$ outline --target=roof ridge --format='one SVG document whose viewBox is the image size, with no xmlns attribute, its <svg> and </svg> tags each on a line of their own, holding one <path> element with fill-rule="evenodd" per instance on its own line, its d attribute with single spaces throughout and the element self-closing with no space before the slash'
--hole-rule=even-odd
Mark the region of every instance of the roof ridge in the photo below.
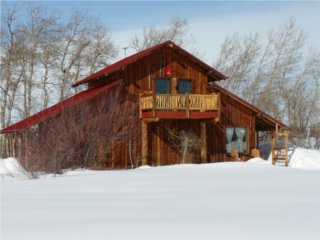
<svg viewBox="0 0 320 240">
<path fill-rule="evenodd" d="M 223 74 L 206 63 L 196 57 L 170 40 L 168 40 L 161 43 L 146 49 L 124 58 L 98 71 L 88 76 L 83 79 L 72 84 L 72 87 L 76 87 L 80 85 L 88 82 L 92 80 L 119 70 L 125 65 L 132 63 L 142 58 L 151 53 L 155 50 L 165 46 L 170 46 L 174 47 L 180 51 L 187 55 L 194 61 L 200 62 L 204 68 L 208 69 L 210 71 L 214 72 L 218 78 L 223 79 L 227 79 L 227 77 Z"/>
<path fill-rule="evenodd" d="M 143 57 L 145 53 L 148 53 L 167 44 L 171 44 L 170 43 L 174 44 L 172 41 L 168 40 L 166 41 L 151 47 L 138 52 L 133 54 L 107 66 L 100 70 L 90 75 L 79 81 L 78 81 L 71 85 L 73 87 L 75 87 L 85 83 L 99 76 L 104 75 L 106 71 L 116 65 L 122 65 L 118 67 L 120 68 L 124 65 L 121 63 L 125 63 L 129 61 L 130 63 Z"/>
</svg>

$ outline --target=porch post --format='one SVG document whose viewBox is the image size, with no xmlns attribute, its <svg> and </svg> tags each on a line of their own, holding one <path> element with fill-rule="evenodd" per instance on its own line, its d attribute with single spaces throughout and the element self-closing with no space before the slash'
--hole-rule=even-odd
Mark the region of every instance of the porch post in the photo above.
<svg viewBox="0 0 320 240">
<path fill-rule="evenodd" d="M 285 166 L 288 166 L 289 162 L 288 153 L 288 130 L 286 130 L 284 131 L 285 143 Z"/>
<path fill-rule="evenodd" d="M 276 162 L 275 161 L 275 154 L 276 140 L 276 136 L 277 138 L 276 133 L 275 131 L 273 134 L 272 132 L 272 144 L 271 149 L 272 159 L 272 163 L 274 166 Z"/>
<path fill-rule="evenodd" d="M 147 165 L 148 163 L 148 127 L 147 122 L 142 120 L 141 123 L 141 156 L 142 158 L 141 165 Z"/>
<path fill-rule="evenodd" d="M 201 140 L 201 163 L 207 163 L 207 150 L 206 133 L 206 124 L 205 122 L 201 122 L 200 124 Z"/>
</svg>

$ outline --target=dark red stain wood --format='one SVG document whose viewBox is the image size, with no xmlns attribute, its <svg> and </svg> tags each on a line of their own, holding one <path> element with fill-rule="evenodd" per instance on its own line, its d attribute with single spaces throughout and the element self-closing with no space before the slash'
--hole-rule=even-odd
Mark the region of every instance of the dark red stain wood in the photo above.
<svg viewBox="0 0 320 240">
<path fill-rule="evenodd" d="M 219 116 L 217 111 L 207 112 L 189 112 L 189 117 L 186 112 L 180 111 L 156 111 L 155 116 L 155 117 L 152 116 L 152 112 L 142 112 L 142 118 L 146 118 L 153 119 L 151 118 L 170 119 L 213 119 Z"/>
</svg>

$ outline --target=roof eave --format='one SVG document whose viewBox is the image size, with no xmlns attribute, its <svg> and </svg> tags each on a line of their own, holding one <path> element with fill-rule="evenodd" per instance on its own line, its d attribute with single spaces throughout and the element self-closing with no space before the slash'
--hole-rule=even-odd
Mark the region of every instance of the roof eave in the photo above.
<svg viewBox="0 0 320 240">
<path fill-rule="evenodd" d="M 271 116 L 262 110 L 260 109 L 248 102 L 243 99 L 232 93 L 226 89 L 220 86 L 215 83 L 208 88 L 216 88 L 222 91 L 226 94 L 231 97 L 237 101 L 241 102 L 243 104 L 248 107 L 255 112 L 259 114 L 260 114 L 260 116 L 275 124 L 277 124 L 281 127 L 286 129 L 290 129 L 289 128 L 287 125 Z"/>
<path fill-rule="evenodd" d="M 46 120 L 59 114 L 60 110 L 73 105 L 77 104 L 78 102 L 86 100 L 95 96 L 116 86 L 122 82 L 122 79 L 118 79 L 102 86 L 96 88 L 90 89 L 83 91 L 64 100 L 57 103 L 52 106 L 45 109 L 31 116 L 9 126 L 1 130 L 0 131 L 1 134 L 7 134 L 17 132 L 22 132 L 27 129 Z"/>
</svg>

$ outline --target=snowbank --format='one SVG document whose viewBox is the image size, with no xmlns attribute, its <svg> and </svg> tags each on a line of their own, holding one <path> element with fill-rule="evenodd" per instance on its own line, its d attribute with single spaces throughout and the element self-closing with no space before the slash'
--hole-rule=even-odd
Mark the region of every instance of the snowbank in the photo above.
<svg viewBox="0 0 320 240">
<path fill-rule="evenodd" d="M 320 170 L 320 151 L 318 150 L 313 150 L 302 148 L 297 148 L 295 149 L 289 149 L 288 153 L 289 157 L 289 167 L 308 170 Z M 270 153 L 268 160 L 266 161 L 263 160 L 258 158 L 253 158 L 247 161 L 249 163 L 264 163 L 271 164 L 272 162 L 271 158 L 272 158 Z"/>
<path fill-rule="evenodd" d="M 0 178 L 14 177 L 17 178 L 25 178 L 29 175 L 28 174 L 19 163 L 16 158 L 8 158 L 4 159 L 0 159 Z"/>
<path fill-rule="evenodd" d="M 247 163 L 260 164 L 269 164 L 271 163 L 261 158 L 257 157 L 256 158 L 252 158 L 247 161 Z"/>
<path fill-rule="evenodd" d="M 152 167 L 148 165 L 145 165 L 141 166 L 135 169 L 148 169 L 152 168 Z"/>
<path fill-rule="evenodd" d="M 10 178 L 1 182 L 1 222 L 1 239 L 22 239 L 43 240 L 70 239 L 85 240 L 89 239 L 100 240 L 110 239 L 115 240 L 125 240 L 130 239 L 147 240 L 151 239 L 158 240 L 192 240 L 196 239 L 205 240 L 219 239 L 228 240 L 240 239 L 251 240 L 281 240 L 286 239 L 295 240 L 308 239 L 313 240 L 320 239 L 320 174 L 315 171 L 298 171 L 285 167 L 275 167 L 263 164 L 246 164 L 239 161 L 214 164 L 192 164 L 157 167 L 143 170 L 86 171 L 76 170 L 72 176 L 71 171 L 55 178 L 49 177 L 28 181 L 16 181 Z"/>
<path fill-rule="evenodd" d="M 289 163 L 289 167 L 310 170 L 320 170 L 320 150 L 310 150 L 302 148 L 297 148 L 297 149 L 289 151 L 290 160 Z M 11 177 L 18 178 L 29 178 L 29 174 L 23 168 L 15 158 L 8 158 L 4 159 L 0 159 L 0 179 Z M 265 160 L 260 158 L 253 158 L 248 160 L 247 163 L 252 164 L 260 164 L 271 165 L 271 153 L 268 159 L 269 160 Z M 77 175 L 77 171 L 73 170 L 74 171 L 66 171 L 65 175 Z M 146 165 L 136 168 L 143 170 L 153 168 L 147 165 Z M 185 163 L 184 165 L 180 165 L 180 167 L 188 167 Z M 208 167 L 202 164 L 201 167 Z M 195 167 L 194 164 L 190 166 Z"/>
<path fill-rule="evenodd" d="M 290 159 L 289 166 L 295 168 L 305 169 L 310 170 L 320 170 L 320 151 L 316 150 L 311 150 L 302 148 L 299 148 L 295 149 Z"/>
</svg>

